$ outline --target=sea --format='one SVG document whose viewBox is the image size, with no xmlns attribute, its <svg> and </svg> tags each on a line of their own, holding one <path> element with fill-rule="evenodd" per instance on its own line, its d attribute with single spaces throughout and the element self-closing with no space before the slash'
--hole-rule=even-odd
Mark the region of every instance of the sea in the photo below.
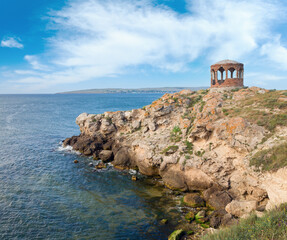
<svg viewBox="0 0 287 240">
<path fill-rule="evenodd" d="M 80 134 L 79 128 L 75 122 L 76 117 L 83 112 L 99 114 L 109 111 L 130 110 L 146 106 L 163 95 L 157 93 L 149 94 L 144 94 L 60 94 L 26 95 L 0 95 L 0 239 L 95 239 L 99 240 L 120 239 L 138 239 L 166 239 L 176 226 L 180 213 L 178 206 L 178 199 L 172 197 L 169 190 L 161 186 L 154 185 L 152 180 L 137 173 L 139 181 L 132 181 L 130 171 L 119 171 L 110 166 L 106 169 L 97 171 L 91 165 L 94 160 L 62 147 L 62 142 L 65 138 Z M 168 224 L 162 224 L 161 219 L 168 219 Z M 79 160 L 78 164 L 74 164 L 74 160 Z"/>
</svg>

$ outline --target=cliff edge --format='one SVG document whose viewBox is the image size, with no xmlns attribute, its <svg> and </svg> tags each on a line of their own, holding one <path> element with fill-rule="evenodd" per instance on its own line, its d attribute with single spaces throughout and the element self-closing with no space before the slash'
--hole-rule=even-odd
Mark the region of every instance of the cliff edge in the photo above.
<svg viewBox="0 0 287 240">
<path fill-rule="evenodd" d="M 259 212 L 287 201 L 287 154 L 287 91 L 271 91 L 253 87 L 242 89 L 235 89 L 227 91 L 205 90 L 196 91 L 184 90 L 178 93 L 164 95 L 150 105 L 130 111 L 107 112 L 98 115 L 83 113 L 75 120 L 80 127 L 81 135 L 65 139 L 63 145 L 70 145 L 76 150 L 87 156 L 92 156 L 105 162 L 110 161 L 115 167 L 123 169 L 128 168 L 137 169 L 140 173 L 150 176 L 160 176 L 168 188 L 185 192 L 199 191 L 203 199 L 212 207 L 223 212 L 224 217 L 244 217 L 252 211 Z M 214 227 L 220 223 L 213 223 Z"/>
</svg>

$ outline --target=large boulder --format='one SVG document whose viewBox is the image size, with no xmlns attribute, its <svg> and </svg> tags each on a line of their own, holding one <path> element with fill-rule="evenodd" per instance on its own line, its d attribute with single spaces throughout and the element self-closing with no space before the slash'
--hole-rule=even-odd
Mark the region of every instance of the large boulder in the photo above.
<svg viewBox="0 0 287 240">
<path fill-rule="evenodd" d="M 212 186 L 213 182 L 213 181 L 209 176 L 199 169 L 195 169 L 191 168 L 184 172 L 185 180 L 185 182 L 187 186 L 190 191 L 197 190 L 204 190 Z"/>
<path fill-rule="evenodd" d="M 113 152 L 110 150 L 102 150 L 99 155 L 99 158 L 104 162 L 108 162 L 113 160 Z"/>
<path fill-rule="evenodd" d="M 164 182 L 167 187 L 173 190 L 185 191 L 188 190 L 187 185 L 186 185 L 184 176 L 183 171 L 180 170 L 180 166 L 176 165 L 170 165 L 166 167 L 165 170 L 160 173 L 161 176 Z"/>
<path fill-rule="evenodd" d="M 120 148 L 117 152 L 114 158 L 113 165 L 116 167 L 122 168 L 126 168 L 130 166 L 130 155 L 127 148 L 123 147 L 124 148 Z"/>
<path fill-rule="evenodd" d="M 253 211 L 256 210 L 257 206 L 257 202 L 255 201 L 240 201 L 234 200 L 228 204 L 225 208 L 226 211 L 231 214 L 237 217 L 241 217 L 246 214 L 248 214 Z"/>
</svg>

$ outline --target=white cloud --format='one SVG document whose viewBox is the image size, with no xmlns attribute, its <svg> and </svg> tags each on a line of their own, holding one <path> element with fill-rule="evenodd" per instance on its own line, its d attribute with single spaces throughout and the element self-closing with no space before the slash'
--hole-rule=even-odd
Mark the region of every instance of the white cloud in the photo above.
<svg viewBox="0 0 287 240">
<path fill-rule="evenodd" d="M 39 76 L 20 79 L 20 82 L 39 83 L 43 86 L 54 85 L 64 83 L 79 82 L 101 77 L 125 73 L 129 67 L 151 66 L 156 69 L 172 72 L 185 71 L 191 62 L 203 57 L 210 62 L 228 58 L 240 60 L 249 56 L 264 43 L 269 42 L 272 37 L 272 23 L 277 19 L 281 18 L 282 9 L 277 0 L 189 0 L 188 13 L 180 14 L 166 7 L 153 5 L 151 0 L 130 1 L 126 0 L 83 0 L 81 1 L 71 1 L 64 9 L 52 13 L 50 17 L 51 27 L 57 31 L 57 35 L 49 40 L 50 52 L 49 66 L 53 65 L 54 72 L 44 72 Z M 25 59 L 37 70 L 47 70 L 47 66 L 40 63 L 45 61 L 41 56 L 26 55 Z"/>
<path fill-rule="evenodd" d="M 282 70 L 287 70 L 287 49 L 284 45 L 283 47 L 282 44 L 280 40 L 280 36 L 278 36 L 271 42 L 269 42 L 263 45 L 261 49 L 261 54 L 267 56 L 270 61 L 271 59 L 271 62 L 278 64 L 278 68 Z"/>
<path fill-rule="evenodd" d="M 18 38 L 11 37 L 8 37 L 4 38 L 1 42 L 1 47 L 15 48 L 19 48 L 20 49 L 24 47 L 22 43 L 19 42 L 22 41 Z"/>
<path fill-rule="evenodd" d="M 38 57 L 33 55 L 26 55 L 25 54 L 24 59 L 30 63 L 33 69 L 38 70 L 44 70 L 44 71 L 49 69 L 48 67 L 40 63 Z"/>
<path fill-rule="evenodd" d="M 265 87 L 268 86 L 272 81 L 272 84 L 276 83 L 277 85 L 280 81 L 284 80 L 285 82 L 287 79 L 287 77 L 285 76 L 272 74 L 267 72 L 252 72 L 245 75 L 245 82 L 252 85 Z M 275 87 L 273 84 L 271 88 L 273 88 Z M 268 69 L 263 69 L 266 70 Z"/>
</svg>

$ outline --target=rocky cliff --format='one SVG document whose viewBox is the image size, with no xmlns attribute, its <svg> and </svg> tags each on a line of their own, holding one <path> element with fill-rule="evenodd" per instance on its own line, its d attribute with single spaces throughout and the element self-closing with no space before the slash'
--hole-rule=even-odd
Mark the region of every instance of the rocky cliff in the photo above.
<svg viewBox="0 0 287 240">
<path fill-rule="evenodd" d="M 137 169 L 140 173 L 150 176 L 160 176 L 168 188 L 185 192 L 200 192 L 201 196 L 208 204 L 230 216 L 241 217 L 252 211 L 261 211 L 283 202 L 287 202 L 287 177 L 286 158 L 277 161 L 269 154 L 275 146 L 283 145 L 287 138 L 287 95 L 285 91 L 272 91 L 254 87 L 219 92 L 215 90 L 202 90 L 197 92 L 186 90 L 173 94 L 166 94 L 148 106 L 130 111 L 107 112 L 98 115 L 83 113 L 75 120 L 80 128 L 81 134 L 65 140 L 63 144 L 71 146 L 85 155 L 100 159 L 104 162 L 110 161 L 115 167 L 123 169 L 128 168 Z M 267 152 L 262 158 L 262 151 Z M 271 167 L 266 169 L 264 164 Z"/>
</svg>

